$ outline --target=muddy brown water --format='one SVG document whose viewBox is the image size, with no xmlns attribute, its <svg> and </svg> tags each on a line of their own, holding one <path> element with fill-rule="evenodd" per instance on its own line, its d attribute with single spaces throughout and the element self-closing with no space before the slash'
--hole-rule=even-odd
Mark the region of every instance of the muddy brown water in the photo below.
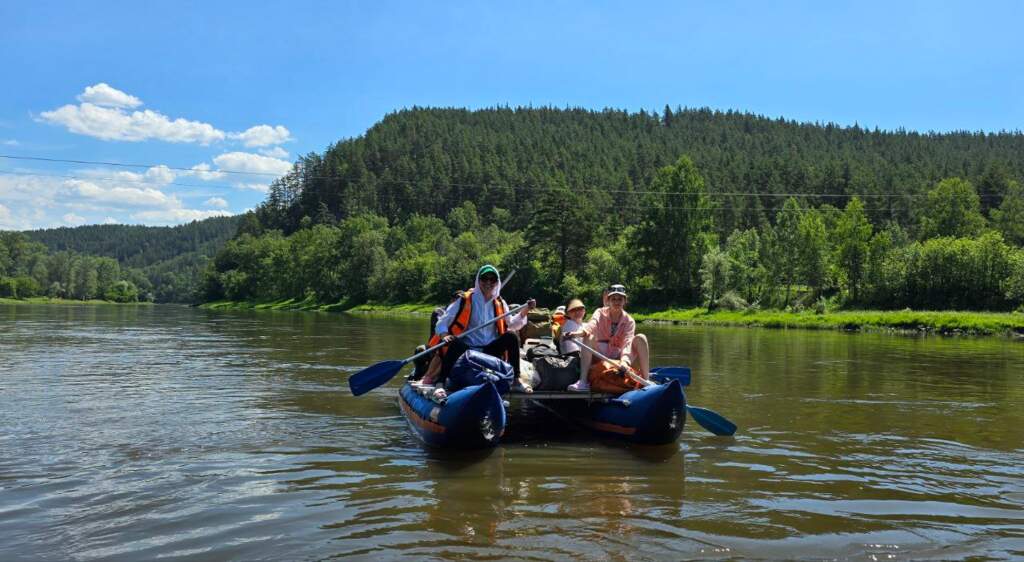
<svg viewBox="0 0 1024 562">
<path fill-rule="evenodd" d="M 688 400 L 720 412 L 741 427 L 734 438 L 713 437 L 689 419 L 680 442 L 664 447 L 629 446 L 596 438 L 533 407 L 517 413 L 507 442 L 493 451 L 463 454 L 426 450 L 409 431 L 394 401 L 399 380 L 356 399 L 347 392 L 346 376 L 379 360 L 404 358 L 425 335 L 427 319 L 280 312 L 216 312 L 169 306 L 148 307 L 0 305 L 0 560 L 316 560 L 333 558 L 382 559 L 816 559 L 883 560 L 1024 558 L 1024 342 L 1002 339 L 643 325 L 652 345 L 654 365 L 690 365 L 695 373 Z"/>
</svg>

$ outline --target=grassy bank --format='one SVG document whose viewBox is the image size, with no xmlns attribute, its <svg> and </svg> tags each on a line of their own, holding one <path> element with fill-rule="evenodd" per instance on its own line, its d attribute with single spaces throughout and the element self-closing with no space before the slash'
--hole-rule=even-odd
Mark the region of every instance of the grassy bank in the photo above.
<svg viewBox="0 0 1024 562">
<path fill-rule="evenodd" d="M 344 302 L 328 304 L 319 303 L 311 299 L 299 300 L 288 299 L 272 301 L 215 301 L 202 304 L 200 308 L 216 310 L 281 310 L 331 312 L 346 312 L 387 315 L 400 314 L 430 314 L 436 306 L 432 304 L 384 304 L 368 303 L 352 306 Z"/>
<path fill-rule="evenodd" d="M 994 335 L 1024 334 L 1024 313 L 971 312 L 967 311 L 886 311 L 864 310 L 839 311 L 817 314 L 810 312 L 789 312 L 773 310 L 736 312 L 728 311 L 709 311 L 705 308 L 673 309 L 637 309 L 629 311 L 640 322 L 661 322 L 693 325 L 744 326 L 774 328 L 919 332 L 946 334 Z M 309 301 L 281 300 L 283 301 L 251 302 L 219 301 L 203 304 L 203 308 L 222 310 L 293 310 L 339 312 L 382 315 L 429 314 L 436 305 L 423 303 L 391 304 L 372 303 L 350 306 L 340 303 L 325 305 Z"/>
<path fill-rule="evenodd" d="M 154 303 L 144 302 L 120 303 L 112 301 L 94 299 L 88 300 L 79 300 L 43 297 L 31 297 L 23 299 L 16 299 L 0 297 L 0 304 L 70 304 L 111 305 L 124 306 L 151 305 Z"/>
<path fill-rule="evenodd" d="M 655 321 L 701 325 L 750 326 L 777 328 L 855 330 L 886 330 L 956 334 L 994 335 L 1003 334 L 1024 334 L 1024 314 L 1018 313 L 973 312 L 965 311 L 889 311 L 861 310 L 839 311 L 817 314 L 810 312 L 789 312 L 772 310 L 739 312 L 725 311 L 710 312 L 703 308 L 633 312 L 634 317 L 639 321 Z"/>
</svg>

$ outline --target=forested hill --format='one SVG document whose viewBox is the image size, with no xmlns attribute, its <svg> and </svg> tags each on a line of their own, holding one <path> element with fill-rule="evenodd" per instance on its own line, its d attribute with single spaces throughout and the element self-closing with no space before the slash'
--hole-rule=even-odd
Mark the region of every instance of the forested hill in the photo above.
<svg viewBox="0 0 1024 562">
<path fill-rule="evenodd" d="M 235 234 L 241 219 L 240 215 L 224 217 L 216 217 L 171 227 L 159 227 L 135 225 L 89 225 L 69 228 L 65 227 L 24 232 L 30 239 L 43 243 L 50 251 L 71 251 L 89 255 L 115 258 L 122 266 L 142 268 L 190 253 L 211 256 Z"/>
<path fill-rule="evenodd" d="M 890 219 L 906 225 L 918 219 L 911 195 L 922 195 L 940 179 L 957 176 L 970 180 L 980 194 L 983 212 L 999 204 L 1010 179 L 1024 177 L 1024 135 L 1018 133 L 969 133 L 926 134 L 902 131 L 890 132 L 771 119 L 745 113 L 666 108 L 660 113 L 547 109 L 412 109 L 390 114 L 361 137 L 330 146 L 323 154 L 311 154 L 301 159 L 293 174 L 274 185 L 260 218 L 267 226 L 293 232 L 303 216 L 343 218 L 367 211 L 395 220 L 418 214 L 445 216 L 451 207 L 468 200 L 492 216 L 494 209 L 512 210 L 516 226 L 525 227 L 538 204 L 547 204 L 544 195 L 563 187 L 585 191 L 589 204 L 635 223 L 637 198 L 629 194 L 647 188 L 657 170 L 687 154 L 696 164 L 716 205 L 716 230 L 723 234 L 771 220 L 787 194 L 807 194 L 803 201 L 812 205 L 827 203 L 843 208 L 847 195 L 860 195 L 876 225 Z"/>
<path fill-rule="evenodd" d="M 236 232 L 242 216 L 212 218 L 172 227 L 153 227 L 133 225 L 94 225 L 20 232 L 0 233 L 0 296 L 29 297 L 44 295 L 77 299 L 152 300 L 159 302 L 195 302 L 202 275 L 210 260 Z"/>
<path fill-rule="evenodd" d="M 413 108 L 389 115 L 362 135 L 300 158 L 290 173 L 272 184 L 267 197 L 215 259 L 204 283 L 207 300 L 291 299 L 327 303 L 444 301 L 453 288 L 465 287 L 479 263 L 489 262 L 521 272 L 508 290 L 512 300 L 534 295 L 552 304 L 577 295 L 595 301 L 608 281 L 627 283 L 634 303 L 655 306 L 703 304 L 736 308 L 880 307 L 1013 309 L 1024 305 L 1024 133 L 936 133 L 873 130 L 770 119 L 745 113 L 671 109 L 653 113 L 540 108 L 470 110 Z"/>
</svg>

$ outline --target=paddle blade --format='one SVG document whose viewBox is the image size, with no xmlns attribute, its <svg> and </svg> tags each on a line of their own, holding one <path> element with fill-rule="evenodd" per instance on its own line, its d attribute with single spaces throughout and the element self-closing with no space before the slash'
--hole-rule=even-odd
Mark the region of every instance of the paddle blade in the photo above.
<svg viewBox="0 0 1024 562">
<path fill-rule="evenodd" d="M 673 380 L 678 380 L 682 386 L 688 386 L 691 381 L 691 369 L 688 367 L 667 366 L 669 367 L 659 367 L 651 369 L 651 378 L 657 382 L 667 383 Z"/>
<path fill-rule="evenodd" d="M 382 361 L 356 373 L 349 377 L 348 382 L 353 395 L 359 396 L 368 392 L 390 381 L 401 369 L 407 363 L 399 360 Z"/>
<path fill-rule="evenodd" d="M 687 405 L 687 410 L 693 419 L 700 425 L 715 435 L 724 436 L 730 436 L 734 434 L 737 428 L 735 424 L 714 411 L 704 408 Z"/>
</svg>

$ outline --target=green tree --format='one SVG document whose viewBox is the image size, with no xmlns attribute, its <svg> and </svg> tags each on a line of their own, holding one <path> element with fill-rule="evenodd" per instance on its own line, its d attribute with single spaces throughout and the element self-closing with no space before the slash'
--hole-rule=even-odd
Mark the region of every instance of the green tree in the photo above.
<svg viewBox="0 0 1024 562">
<path fill-rule="evenodd" d="M 837 263 L 846 280 L 853 302 L 859 302 L 861 289 L 868 257 L 868 246 L 873 230 L 865 215 L 863 203 L 855 196 L 847 205 L 836 226 L 835 236 L 837 240 L 836 253 Z"/>
<path fill-rule="evenodd" d="M 777 240 L 780 250 L 776 255 L 782 281 L 785 287 L 785 296 L 783 307 L 788 307 L 790 303 L 792 285 L 797 281 L 800 263 L 800 225 L 802 217 L 802 211 L 799 204 L 795 198 L 789 197 L 785 202 L 782 209 L 776 214 L 776 228 Z"/>
<path fill-rule="evenodd" d="M 700 273 L 702 280 L 702 291 L 707 309 L 713 309 L 717 307 L 718 301 L 727 289 L 729 282 L 731 264 L 727 254 L 715 246 L 703 256 Z"/>
<path fill-rule="evenodd" d="M 760 260 L 761 237 L 756 229 L 750 229 L 743 231 L 736 230 L 728 237 L 725 247 L 725 251 L 731 263 L 730 285 L 726 288 L 736 291 L 748 302 L 754 302 L 762 296 L 767 273 Z"/>
<path fill-rule="evenodd" d="M 129 281 L 123 280 L 111 284 L 104 294 L 104 298 L 110 301 L 124 303 L 137 302 L 138 298 L 138 290 L 136 286 Z"/>
<path fill-rule="evenodd" d="M 815 294 L 820 294 L 824 285 L 827 270 L 828 240 L 823 217 L 816 209 L 811 209 L 801 214 L 798 226 L 797 252 L 799 261 L 799 267 L 801 274 Z"/>
<path fill-rule="evenodd" d="M 961 237 L 969 237 L 978 234 L 985 225 L 985 220 L 980 211 L 980 200 L 972 184 L 968 181 L 961 178 L 948 178 L 938 183 L 928 194 L 922 209 L 923 213 L 919 222 L 920 238 L 924 239 L 942 236 Z"/>
<path fill-rule="evenodd" d="M 651 193 L 646 199 L 648 209 L 637 229 L 637 250 L 641 252 L 651 265 L 652 275 L 668 298 L 693 302 L 697 295 L 697 278 L 702 257 L 707 247 L 707 236 L 712 226 L 712 207 L 704 180 L 693 161 L 688 156 L 682 156 L 672 165 L 659 169 L 651 185 Z"/>
<path fill-rule="evenodd" d="M 992 223 L 1003 235 L 1007 242 L 1019 246 L 1024 245 L 1024 189 L 1016 180 L 1008 183 L 1006 194 L 999 208 L 991 211 Z"/>
<path fill-rule="evenodd" d="M 572 191 L 563 183 L 559 182 L 551 186 L 541 197 L 541 201 L 527 229 L 527 240 L 540 256 L 555 273 L 551 282 L 551 286 L 560 286 L 567 273 L 582 274 L 587 252 L 595 233 L 592 225 L 594 221 L 595 213 L 590 203 L 577 192 Z"/>
</svg>

